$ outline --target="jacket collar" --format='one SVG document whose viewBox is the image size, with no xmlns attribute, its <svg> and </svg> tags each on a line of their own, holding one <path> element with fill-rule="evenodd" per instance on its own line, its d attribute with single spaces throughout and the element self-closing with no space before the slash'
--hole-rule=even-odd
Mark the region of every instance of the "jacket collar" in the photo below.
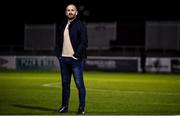
<svg viewBox="0 0 180 116">
<path fill-rule="evenodd" d="M 74 20 L 70 22 L 70 25 L 78 21 L 77 16 L 75 20 L 74 18 Z M 65 23 L 66 25 L 68 21 L 68 20 L 66 18 Z"/>
</svg>

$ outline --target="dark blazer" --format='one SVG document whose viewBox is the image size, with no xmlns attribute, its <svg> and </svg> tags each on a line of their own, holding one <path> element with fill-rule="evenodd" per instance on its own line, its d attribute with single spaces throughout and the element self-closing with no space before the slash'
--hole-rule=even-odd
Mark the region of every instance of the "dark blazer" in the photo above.
<svg viewBox="0 0 180 116">
<path fill-rule="evenodd" d="M 77 58 L 81 61 L 87 57 L 86 53 L 86 49 L 88 46 L 87 30 L 85 25 L 79 20 L 77 18 L 71 22 L 69 26 L 69 30 L 70 40 L 74 51 L 74 55 L 73 56 Z M 56 49 L 56 54 L 58 58 L 62 56 L 63 41 L 64 35 L 64 30 L 66 26 L 67 22 L 67 20 L 64 21 L 60 24 L 62 25 L 57 25 L 56 34 L 56 44 L 55 51 Z"/>
</svg>

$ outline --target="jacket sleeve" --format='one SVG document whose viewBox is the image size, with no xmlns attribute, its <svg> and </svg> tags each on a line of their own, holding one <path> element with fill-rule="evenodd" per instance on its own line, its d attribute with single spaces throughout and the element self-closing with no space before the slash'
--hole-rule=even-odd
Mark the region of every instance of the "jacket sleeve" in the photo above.
<svg viewBox="0 0 180 116">
<path fill-rule="evenodd" d="M 80 32 L 79 30 L 80 36 L 79 34 L 80 38 L 80 43 L 77 48 L 75 52 L 74 57 L 79 58 L 81 57 L 83 53 L 86 49 L 88 47 L 88 43 L 87 30 L 86 26 L 82 23 L 81 22 L 79 28 Z"/>
<path fill-rule="evenodd" d="M 57 57 L 60 57 L 60 52 L 59 54 L 60 48 L 59 44 L 60 38 L 60 25 L 58 24 L 56 24 L 56 32 L 55 41 L 54 52 Z"/>
</svg>

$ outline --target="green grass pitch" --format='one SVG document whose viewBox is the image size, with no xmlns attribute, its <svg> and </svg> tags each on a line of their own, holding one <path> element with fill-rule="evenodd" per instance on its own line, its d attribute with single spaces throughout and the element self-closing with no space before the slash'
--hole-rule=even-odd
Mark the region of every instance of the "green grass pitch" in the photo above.
<svg viewBox="0 0 180 116">
<path fill-rule="evenodd" d="M 139 114 L 146 115 L 144 114 L 153 115 L 164 115 L 168 114 L 172 115 L 176 115 L 180 114 L 180 75 L 172 74 L 150 74 L 132 73 L 110 72 L 99 72 L 91 71 L 84 73 L 84 77 L 86 88 L 87 93 L 86 100 L 86 114 L 93 115 L 129 115 L 133 114 L 137 115 Z M 0 115 L 61 115 L 57 111 L 61 104 L 61 81 L 59 72 L 41 72 L 36 71 L 32 72 L 14 71 L 0 71 Z M 76 114 L 78 106 L 78 93 L 72 77 L 71 87 L 71 91 L 69 111 L 67 114 Z"/>
</svg>

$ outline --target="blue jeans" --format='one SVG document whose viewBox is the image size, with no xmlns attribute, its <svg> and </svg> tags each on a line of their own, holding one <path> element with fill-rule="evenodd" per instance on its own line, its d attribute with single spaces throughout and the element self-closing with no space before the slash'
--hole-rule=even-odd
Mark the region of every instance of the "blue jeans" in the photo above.
<svg viewBox="0 0 180 116">
<path fill-rule="evenodd" d="M 79 107 L 85 107 L 85 101 L 86 91 L 83 78 L 83 62 L 76 60 L 70 57 L 61 57 L 61 59 L 59 59 L 60 63 L 61 72 L 62 88 L 62 106 L 68 106 L 69 103 L 70 91 L 71 76 L 73 73 L 73 75 L 77 89 L 78 89 L 79 97 Z"/>
</svg>

